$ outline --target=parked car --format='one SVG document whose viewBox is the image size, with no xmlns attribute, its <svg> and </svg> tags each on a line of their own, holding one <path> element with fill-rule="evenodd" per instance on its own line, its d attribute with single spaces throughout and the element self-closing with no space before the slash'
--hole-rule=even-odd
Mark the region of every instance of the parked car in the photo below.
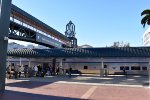
<svg viewBox="0 0 150 100">
<path fill-rule="evenodd" d="M 78 70 L 74 69 L 76 70 L 71 70 L 71 74 L 75 74 L 82 75 L 82 72 Z M 66 73 L 67 74 L 69 74 L 69 70 L 67 68 Z"/>
</svg>

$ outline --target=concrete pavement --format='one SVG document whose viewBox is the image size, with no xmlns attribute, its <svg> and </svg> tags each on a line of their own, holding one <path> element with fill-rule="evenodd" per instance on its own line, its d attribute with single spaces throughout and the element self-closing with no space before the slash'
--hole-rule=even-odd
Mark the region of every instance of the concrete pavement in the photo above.
<svg viewBox="0 0 150 100">
<path fill-rule="evenodd" d="M 143 82 L 147 82 L 147 78 L 145 75 L 144 77 L 138 76 L 131 76 L 126 79 L 124 76 L 112 76 L 104 77 L 100 78 L 99 76 L 75 76 L 71 78 L 71 79 L 66 76 L 55 76 L 55 77 L 35 78 L 35 77 L 28 79 L 24 79 L 24 78 L 16 80 L 11 79 L 6 81 L 6 90 L 4 94 L 0 96 L 0 100 L 84 100 L 82 99 L 91 100 L 150 100 L 150 89 L 147 88 L 147 84 Z M 136 83 L 135 85 L 133 84 Z"/>
</svg>

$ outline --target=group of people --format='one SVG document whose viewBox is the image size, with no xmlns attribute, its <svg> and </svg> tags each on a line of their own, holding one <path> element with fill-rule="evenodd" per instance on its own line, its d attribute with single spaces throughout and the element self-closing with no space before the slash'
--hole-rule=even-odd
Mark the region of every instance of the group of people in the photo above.
<svg viewBox="0 0 150 100">
<path fill-rule="evenodd" d="M 33 67 L 34 71 L 34 75 L 38 77 L 44 77 L 46 75 L 50 76 L 53 75 L 59 75 L 60 73 L 60 68 L 58 67 L 57 66 L 55 70 L 55 67 L 49 66 L 43 67 L 40 65 L 38 65 Z"/>
<path fill-rule="evenodd" d="M 48 66 L 44 67 L 46 66 L 37 65 L 33 67 L 28 67 L 30 66 L 26 65 L 22 66 L 24 65 L 20 66 L 21 65 L 11 66 L 9 65 L 6 69 L 7 75 L 7 79 L 10 79 L 13 75 L 16 80 L 17 78 L 22 76 L 26 78 L 29 77 L 35 76 L 36 77 L 44 77 L 46 74 L 47 76 L 54 75 L 59 75 L 60 73 L 60 69 L 59 67 L 55 67 L 57 68 L 50 66 Z"/>
<path fill-rule="evenodd" d="M 7 79 L 10 79 L 13 75 L 16 80 L 19 76 L 20 78 L 23 71 L 24 73 L 24 77 L 27 77 L 27 72 L 28 74 L 30 70 L 28 66 L 29 65 L 22 66 L 18 65 L 14 66 L 10 66 L 10 64 L 6 69 L 7 75 Z"/>
</svg>

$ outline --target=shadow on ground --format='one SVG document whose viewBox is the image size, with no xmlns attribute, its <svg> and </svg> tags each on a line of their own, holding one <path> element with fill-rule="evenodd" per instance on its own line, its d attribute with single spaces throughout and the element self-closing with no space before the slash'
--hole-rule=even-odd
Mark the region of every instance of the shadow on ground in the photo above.
<svg viewBox="0 0 150 100">
<path fill-rule="evenodd" d="M 48 95 L 35 94 L 22 92 L 15 91 L 5 90 L 4 94 L 0 94 L 0 100 L 81 100 L 77 98 L 65 97 L 56 96 Z"/>
<path fill-rule="evenodd" d="M 6 81 L 6 86 L 13 87 L 27 88 L 31 89 L 40 87 L 46 85 L 51 84 L 55 82 L 62 81 L 68 81 L 68 83 L 71 79 L 72 81 L 72 78 L 76 78 L 78 76 L 76 75 L 72 75 L 72 77 L 70 78 L 67 76 L 58 76 L 44 77 L 38 77 L 24 78 L 12 79 L 9 81 L 13 81 L 8 83 Z"/>
<path fill-rule="evenodd" d="M 7 83 L 6 86 L 14 87 L 27 88 L 31 89 L 35 88 L 46 85 L 51 84 L 50 82 L 41 82 L 27 81 L 18 81 L 20 82 Z"/>
</svg>

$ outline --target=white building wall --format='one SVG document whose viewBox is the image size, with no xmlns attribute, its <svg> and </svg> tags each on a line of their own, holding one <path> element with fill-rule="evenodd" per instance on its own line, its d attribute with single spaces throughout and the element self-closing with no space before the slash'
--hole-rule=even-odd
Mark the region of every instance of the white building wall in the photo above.
<svg viewBox="0 0 150 100">
<path fill-rule="evenodd" d="M 68 58 L 64 60 L 62 60 L 62 58 L 56 60 L 56 67 L 59 67 L 57 66 L 64 68 L 62 69 L 67 69 L 71 67 L 73 69 L 77 69 L 82 71 L 86 73 L 86 72 L 95 73 L 100 73 L 100 68 L 102 68 L 102 59 L 103 61 L 103 65 L 107 65 L 107 69 L 109 72 L 109 74 L 114 74 L 114 72 L 123 72 L 120 69 L 121 66 L 129 66 L 129 70 L 127 70 L 129 73 L 134 74 L 148 74 L 148 70 L 150 58 L 134 58 L 128 57 L 130 58 L 102 58 L 104 59 L 98 58 Z M 36 65 L 43 65 L 44 63 L 48 63 L 49 66 L 52 66 L 52 59 L 54 58 L 42 58 L 38 59 L 32 58 L 30 59 L 31 63 L 31 67 L 35 66 Z M 9 59 L 9 57 L 7 60 L 8 64 L 14 63 L 16 66 L 16 64 L 20 64 L 20 58 L 13 58 Z M 21 58 L 21 64 L 24 65 L 28 65 L 29 63 L 29 59 L 25 58 Z M 133 66 L 139 66 L 141 67 L 140 70 L 131 70 L 132 65 Z M 147 70 L 143 70 L 142 67 L 145 66 L 147 67 Z M 84 69 L 84 66 L 87 66 L 88 68 L 89 69 Z M 61 65 L 61 60 L 62 62 L 62 67 Z"/>
<path fill-rule="evenodd" d="M 144 46 L 150 46 L 150 27 L 144 32 L 143 37 L 143 42 Z"/>
<path fill-rule="evenodd" d="M 143 71 L 142 67 L 147 67 L 147 70 L 149 66 L 149 61 L 150 59 L 148 58 L 103 58 L 103 65 L 107 65 L 107 69 L 108 69 L 110 74 L 113 74 L 115 72 L 122 72 L 122 70 L 120 70 L 120 67 L 123 66 L 128 66 L 129 68 L 128 72 L 132 74 L 140 74 L 138 73 L 144 74 L 148 74 L 148 70 L 145 71 Z M 102 59 L 98 58 L 99 59 L 94 58 L 96 59 L 89 58 L 85 59 L 77 58 L 73 58 L 75 59 L 67 59 L 65 63 L 68 63 L 68 66 L 66 66 L 67 68 L 72 67 L 74 69 L 84 70 L 84 71 L 88 70 L 86 71 L 91 70 L 98 70 L 94 72 L 99 73 L 100 71 L 101 66 L 102 68 Z M 131 66 L 132 67 L 134 66 L 140 66 L 140 70 L 131 70 Z M 85 70 L 84 67 L 84 66 L 88 66 L 88 69 Z"/>
</svg>

